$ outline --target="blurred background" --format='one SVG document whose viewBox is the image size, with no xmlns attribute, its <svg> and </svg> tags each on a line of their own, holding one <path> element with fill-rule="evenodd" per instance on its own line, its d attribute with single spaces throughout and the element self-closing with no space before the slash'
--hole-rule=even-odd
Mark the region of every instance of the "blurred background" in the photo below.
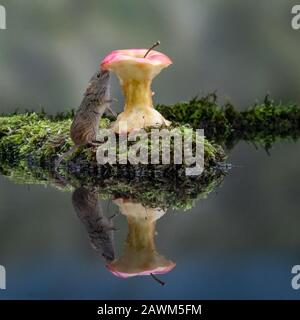
<svg viewBox="0 0 300 320">
<path fill-rule="evenodd" d="M 78 106 L 87 83 L 105 55 L 114 49 L 138 47 L 146 48 L 159 39 L 162 43 L 159 49 L 171 57 L 174 64 L 160 74 L 154 82 L 155 101 L 168 104 L 189 99 L 195 95 L 217 90 L 220 97 L 229 98 L 242 108 L 263 97 L 269 91 L 275 99 L 299 101 L 300 97 L 299 85 L 300 81 L 299 41 L 300 33 L 291 28 L 291 7 L 298 1 L 256 0 L 249 2 L 233 0 L 224 1 L 170 0 L 161 1 L 157 0 L 146 1 L 132 0 L 125 1 L 115 0 L 89 0 L 84 2 L 79 0 L 24 1 L 18 0 L 1 0 L 7 11 L 7 30 L 0 33 L 0 95 L 1 111 L 9 112 L 18 108 L 39 109 L 42 105 L 47 112 L 51 113 Z M 120 89 L 115 80 L 113 93 L 120 99 Z"/>
<path fill-rule="evenodd" d="M 39 186 L 15 185 L 0 176 L 0 264 L 7 268 L 7 291 L 0 291 L 0 299 L 17 298 L 33 298 L 120 299 L 149 298 L 240 299 L 300 298 L 300 292 L 291 289 L 291 269 L 294 264 L 300 264 L 299 165 L 300 148 L 298 143 L 281 142 L 274 146 L 269 157 L 262 148 L 257 150 L 251 145 L 241 142 L 229 153 L 229 162 L 238 165 L 225 180 L 221 188 L 209 195 L 208 199 L 199 201 L 194 209 L 184 212 L 170 210 L 158 223 L 157 245 L 160 252 L 177 263 L 177 267 L 162 279 L 168 283 L 162 288 L 149 278 L 134 278 L 126 280 L 116 278 L 105 269 L 104 262 L 91 248 L 85 231 L 73 211 L 70 194 Z M 104 56 L 114 49 L 138 47 L 146 48 L 159 39 L 162 43 L 159 50 L 171 57 L 174 63 L 154 80 L 155 102 L 171 104 L 216 90 L 222 102 L 229 99 L 240 109 L 244 109 L 269 93 L 278 101 L 300 103 L 300 32 L 291 28 L 291 9 L 298 1 L 266 0 L 241 1 L 233 0 L 163 0 L 140 1 L 102 0 L 60 0 L 42 1 L 0 0 L 7 10 L 7 31 L 0 30 L 0 112 L 12 112 L 17 109 L 44 110 L 51 114 L 78 106 L 87 83 Z M 119 253 L 126 235 L 125 217 L 118 217 L 116 221 L 121 230 L 115 238 Z M 122 97 L 118 83 L 114 77 L 112 93 L 120 101 L 115 106 L 116 110 L 122 110 Z M 112 204 L 106 204 L 108 212 L 116 210 Z"/>
</svg>

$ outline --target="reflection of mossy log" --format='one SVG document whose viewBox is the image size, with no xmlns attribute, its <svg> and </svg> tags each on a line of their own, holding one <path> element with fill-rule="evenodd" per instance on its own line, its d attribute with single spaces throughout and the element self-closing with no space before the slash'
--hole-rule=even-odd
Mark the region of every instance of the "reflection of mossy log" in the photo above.
<svg viewBox="0 0 300 320">
<path fill-rule="evenodd" d="M 294 104 L 283 105 L 274 103 L 267 95 L 263 103 L 257 103 L 252 107 L 244 111 L 239 111 L 234 108 L 232 104 L 228 103 L 221 107 L 217 104 L 217 98 L 215 94 L 210 94 L 205 97 L 197 98 L 185 103 L 178 103 L 172 106 L 158 105 L 157 109 L 166 119 L 183 124 L 188 123 L 194 128 L 204 129 L 206 137 L 230 148 L 232 148 L 237 141 L 244 140 L 263 145 L 266 149 L 270 148 L 273 143 L 281 139 L 297 140 L 300 135 L 300 107 Z"/>
<path fill-rule="evenodd" d="M 102 199 L 107 199 L 126 198 L 142 204 L 147 207 L 160 208 L 191 208 L 196 199 L 204 198 L 220 184 L 225 176 L 225 172 L 221 168 L 217 169 L 212 167 L 206 168 L 201 175 L 192 177 L 186 176 L 184 170 L 177 170 L 177 165 L 155 165 L 151 166 L 139 165 L 126 165 L 114 167 L 107 165 L 99 167 L 99 166 L 82 167 L 72 164 L 67 167 L 63 177 L 52 172 L 51 167 L 41 167 L 22 161 L 18 165 L 12 166 L 7 163 L 0 163 L 0 173 L 17 183 L 30 184 L 38 184 L 51 185 L 58 188 L 63 191 L 70 191 L 79 186 L 84 186 L 88 189 L 92 189 L 97 192 Z"/>
</svg>

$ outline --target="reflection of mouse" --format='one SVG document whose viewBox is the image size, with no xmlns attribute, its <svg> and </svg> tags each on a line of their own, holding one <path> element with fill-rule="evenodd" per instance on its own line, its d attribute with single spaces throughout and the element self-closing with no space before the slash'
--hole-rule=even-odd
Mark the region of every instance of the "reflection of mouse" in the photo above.
<svg viewBox="0 0 300 320">
<path fill-rule="evenodd" d="M 76 189 L 73 193 L 72 198 L 72 203 L 75 210 L 79 218 L 84 225 L 88 233 L 90 241 L 92 245 L 95 250 L 100 252 L 107 262 L 111 262 L 115 259 L 115 255 L 113 233 L 116 230 L 113 225 L 112 218 L 107 218 L 103 213 L 100 206 L 97 193 L 82 187 Z"/>
<path fill-rule="evenodd" d="M 75 151 L 79 146 L 88 145 L 95 145 L 99 126 L 99 121 L 107 109 L 114 114 L 110 107 L 111 102 L 110 97 L 110 85 L 109 81 L 110 77 L 109 71 L 100 71 L 95 73 L 91 79 L 87 88 L 80 106 L 76 113 L 70 129 L 70 136 L 75 145 L 69 150 L 58 158 L 55 164 L 55 168 L 57 169 L 63 159 L 67 156 Z"/>
</svg>

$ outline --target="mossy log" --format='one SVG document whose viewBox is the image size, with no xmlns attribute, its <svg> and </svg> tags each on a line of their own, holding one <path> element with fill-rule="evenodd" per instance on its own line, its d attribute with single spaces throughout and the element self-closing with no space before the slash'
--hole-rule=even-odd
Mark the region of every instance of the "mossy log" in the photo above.
<svg viewBox="0 0 300 320">
<path fill-rule="evenodd" d="M 216 187 L 222 180 L 226 173 L 221 164 L 225 162 L 225 155 L 222 148 L 205 140 L 204 144 L 205 162 L 205 169 L 202 175 L 191 177 L 185 175 L 185 164 L 133 165 L 129 164 L 99 165 L 96 160 L 96 147 L 83 147 L 68 158 L 61 167 L 58 175 L 53 169 L 54 160 L 62 153 L 66 151 L 73 145 L 69 136 L 72 114 L 49 117 L 44 114 L 26 113 L 0 117 L 0 173 L 17 183 L 40 184 L 49 184 L 67 191 L 81 186 L 98 191 L 101 198 L 129 198 L 148 207 L 172 208 L 190 208 L 198 197 L 204 197 Z M 100 124 L 100 129 L 108 127 L 110 123 L 110 119 L 104 118 Z"/>
<path fill-rule="evenodd" d="M 69 134 L 72 118 L 66 115 L 62 119 L 60 116 L 54 117 L 49 117 L 42 113 L 28 113 L 24 114 L 18 114 L 0 117 L 0 158 L 1 162 L 13 165 L 18 165 L 24 161 L 35 164 L 39 166 L 50 166 L 54 164 L 54 160 L 61 154 L 70 149 L 73 145 Z M 97 146 L 85 146 L 80 148 L 67 159 L 68 164 L 92 165 L 97 164 L 96 157 Z M 205 166 L 208 167 L 224 161 L 225 157 L 224 153 L 221 147 L 204 139 L 204 146 Z M 108 128 L 111 121 L 107 118 L 102 118 L 99 125 L 99 130 Z M 191 133 L 190 139 L 195 143 L 198 137 L 195 133 Z M 187 126 L 174 126 L 183 133 Z M 171 142 L 171 155 L 177 147 Z M 118 145 L 115 153 L 119 154 Z M 150 136 L 150 128 L 146 130 Z M 151 145 L 148 150 L 150 154 Z M 171 164 L 166 166 L 169 168 Z M 118 164 L 116 166 L 123 166 Z"/>
<path fill-rule="evenodd" d="M 276 141 L 281 139 L 298 140 L 300 133 L 300 107 L 294 104 L 284 105 L 275 103 L 267 96 L 262 104 L 257 104 L 245 111 L 238 111 L 229 103 L 219 107 L 215 93 L 205 97 L 193 99 L 189 102 L 176 104 L 172 106 L 158 105 L 157 108 L 163 115 L 181 128 L 186 124 L 196 129 L 204 129 L 206 138 L 205 143 L 205 170 L 199 177 L 186 177 L 184 171 L 184 165 L 103 165 L 98 165 L 95 160 L 95 148 L 91 147 L 81 148 L 68 158 L 60 173 L 65 178 L 57 177 L 53 171 L 53 161 L 60 154 L 66 151 L 73 145 L 69 135 L 69 131 L 74 112 L 62 113 L 55 116 L 48 116 L 44 113 L 32 113 L 4 115 L 0 116 L 0 172 L 17 182 L 51 184 L 66 190 L 83 185 L 89 188 L 97 188 L 99 193 L 103 197 L 125 197 L 132 198 L 150 207 L 177 207 L 186 208 L 191 206 L 195 199 L 206 195 L 214 189 L 222 180 L 227 170 L 218 164 L 224 163 L 226 157 L 220 145 L 232 148 L 236 142 L 242 139 L 263 145 L 267 150 Z M 100 128 L 105 128 L 109 126 L 110 122 L 109 118 L 103 118 L 100 124 Z"/>
</svg>

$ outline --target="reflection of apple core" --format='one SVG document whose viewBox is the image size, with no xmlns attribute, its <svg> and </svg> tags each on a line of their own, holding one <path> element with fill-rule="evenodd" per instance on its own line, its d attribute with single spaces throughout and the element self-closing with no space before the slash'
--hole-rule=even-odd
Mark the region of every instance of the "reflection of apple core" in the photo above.
<svg viewBox="0 0 300 320">
<path fill-rule="evenodd" d="M 176 264 L 159 254 L 156 250 L 154 241 L 155 231 L 155 222 L 167 212 L 161 209 L 145 208 L 141 203 L 135 203 L 130 200 L 120 199 L 113 201 L 119 206 L 121 213 L 127 217 L 128 225 L 128 234 L 122 256 L 107 265 L 107 268 L 115 275 L 122 278 L 126 278 L 139 275 L 163 274 L 172 270 Z"/>
<path fill-rule="evenodd" d="M 169 126 L 170 122 L 165 119 L 158 111 L 153 108 L 152 98 L 151 83 L 154 77 L 159 74 L 162 69 L 170 65 L 172 62 L 167 56 L 157 51 L 153 50 L 148 53 L 146 57 L 147 49 L 129 49 L 127 50 L 117 50 L 112 52 L 105 57 L 100 65 L 103 70 L 110 70 L 116 73 L 119 79 L 125 98 L 125 102 L 124 111 L 118 115 L 117 119 L 113 125 L 112 129 L 116 132 L 120 133 L 124 132 L 123 126 L 125 125 L 127 133 L 133 130 L 151 126 L 164 125 Z"/>
</svg>

